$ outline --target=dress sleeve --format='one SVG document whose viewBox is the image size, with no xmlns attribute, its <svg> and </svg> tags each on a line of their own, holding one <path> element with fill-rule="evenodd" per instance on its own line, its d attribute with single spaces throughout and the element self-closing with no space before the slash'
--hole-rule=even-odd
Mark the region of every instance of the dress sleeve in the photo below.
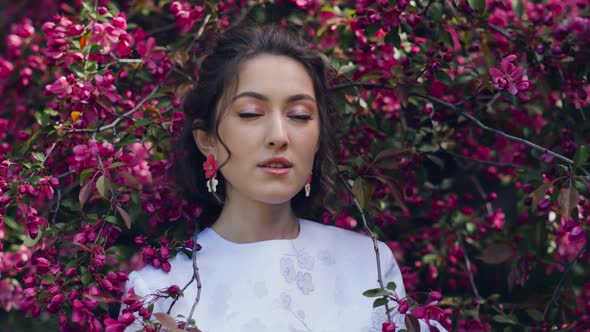
<svg viewBox="0 0 590 332">
<path fill-rule="evenodd" d="M 397 294 L 398 298 L 402 299 L 406 297 L 406 293 L 400 268 L 396 261 L 390 248 L 383 242 L 379 241 L 379 246 L 384 285 L 387 285 L 388 283 L 393 281 L 396 285 L 395 293 Z M 398 312 L 397 308 L 391 312 L 391 317 L 393 322 L 398 330 L 406 328 L 405 323 L 405 315 Z M 427 323 L 422 319 L 419 320 L 420 326 L 420 332 L 429 332 L 430 330 Z M 438 328 L 439 332 L 448 332 L 441 324 L 434 320 L 430 320 L 430 324 L 435 327 Z"/>
<path fill-rule="evenodd" d="M 134 291 L 137 296 L 143 297 L 154 292 L 149 289 L 149 288 L 147 283 L 144 280 L 139 274 L 139 273 L 135 271 L 129 274 L 129 279 L 126 284 L 125 289 L 125 295 L 132 286 Z M 144 319 L 139 316 L 138 312 L 135 312 L 136 321 L 135 321 L 130 325 L 125 328 L 124 332 L 130 332 L 143 331 L 143 326 L 140 322 Z M 123 309 L 127 308 L 127 305 L 122 304 L 119 314 L 120 316 L 123 310 Z M 157 303 L 155 303 L 153 312 L 158 312 L 157 308 L 156 310 Z M 154 320 L 153 315 L 151 320 Z"/>
</svg>

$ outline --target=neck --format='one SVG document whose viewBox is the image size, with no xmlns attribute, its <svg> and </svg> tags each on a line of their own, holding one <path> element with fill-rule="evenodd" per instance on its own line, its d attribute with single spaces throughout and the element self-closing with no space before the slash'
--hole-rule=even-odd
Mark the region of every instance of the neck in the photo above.
<svg viewBox="0 0 590 332">
<path fill-rule="evenodd" d="M 211 227 L 221 236 L 229 241 L 237 243 L 247 243 L 277 239 L 293 239 L 297 237 L 299 232 L 299 226 L 298 219 L 291 208 L 290 201 L 278 204 L 269 204 L 245 198 L 243 195 L 227 195 L 225 203 L 220 215 L 216 221 Z"/>
</svg>

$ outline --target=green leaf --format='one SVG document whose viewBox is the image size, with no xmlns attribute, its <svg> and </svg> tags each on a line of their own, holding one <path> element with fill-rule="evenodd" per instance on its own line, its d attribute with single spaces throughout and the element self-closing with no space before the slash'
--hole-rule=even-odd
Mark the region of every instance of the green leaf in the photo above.
<svg viewBox="0 0 590 332">
<path fill-rule="evenodd" d="M 80 186 L 81 186 L 85 183 L 88 178 L 94 171 L 94 169 L 84 169 L 80 174 Z"/>
<path fill-rule="evenodd" d="M 485 9 L 486 5 L 486 0 L 468 0 L 468 5 L 469 3 L 470 7 L 482 14 Z"/>
<path fill-rule="evenodd" d="M 493 315 L 493 320 L 499 323 L 511 324 L 514 325 L 518 324 L 517 318 L 511 315 L 495 315 L 494 317 Z"/>
<path fill-rule="evenodd" d="M 96 187 L 99 193 L 103 196 L 107 196 L 107 192 L 109 189 L 109 185 L 108 181 L 104 175 L 101 175 L 96 182 Z"/>
<path fill-rule="evenodd" d="M 405 314 L 404 322 L 405 320 L 405 324 L 409 332 L 419 332 L 421 331 L 420 324 L 417 318 L 414 316 L 410 314 L 406 315 Z"/>
<path fill-rule="evenodd" d="M 153 119 L 151 118 L 144 118 L 137 120 L 134 124 L 134 126 L 137 128 L 146 126 L 152 123 L 153 121 Z"/>
<path fill-rule="evenodd" d="M 352 191 L 360 206 L 364 209 L 365 207 L 365 190 L 362 179 L 358 178 L 354 183 L 352 189 Z"/>
<path fill-rule="evenodd" d="M 38 161 L 43 162 L 45 158 L 45 155 L 43 153 L 39 152 L 32 152 L 32 156 Z"/>
<path fill-rule="evenodd" d="M 106 221 L 113 224 L 117 224 L 117 220 L 118 221 L 116 217 L 112 215 L 108 215 L 110 216 L 105 217 L 105 221 Z"/>
<path fill-rule="evenodd" d="M 386 288 L 390 290 L 395 291 L 397 286 L 396 286 L 395 282 L 388 282 L 386 286 Z"/>
<path fill-rule="evenodd" d="M 111 169 L 126 165 L 124 162 L 115 162 L 111 164 L 108 168 Z"/>
<path fill-rule="evenodd" d="M 375 308 L 386 305 L 388 302 L 388 300 L 387 299 L 382 297 L 383 298 L 377 298 L 373 303 L 373 308 Z"/>
<path fill-rule="evenodd" d="M 363 292 L 363 295 L 367 297 L 370 297 L 387 296 L 391 294 L 386 290 L 382 288 L 376 288 L 374 289 L 370 289 Z"/>
<path fill-rule="evenodd" d="M 452 78 L 451 78 L 447 72 L 440 70 L 435 73 L 435 77 L 440 81 L 446 85 L 448 86 L 452 86 L 453 84 Z"/>
<path fill-rule="evenodd" d="M 93 188 L 94 181 L 91 179 L 82 186 L 79 193 L 79 199 L 80 205 L 82 208 L 89 198 L 92 191 L 92 186 Z"/>
<path fill-rule="evenodd" d="M 516 0 L 516 5 L 515 3 L 514 10 L 515 14 L 519 17 L 522 17 L 524 11 L 523 0 Z"/>
<path fill-rule="evenodd" d="M 425 264 L 431 264 L 436 262 L 437 260 L 437 255 L 434 253 L 430 253 L 425 255 L 422 257 L 422 262 Z"/>
<path fill-rule="evenodd" d="M 428 154 L 425 156 L 429 159 L 440 168 L 444 168 L 444 163 L 442 159 L 438 157 Z"/>
<path fill-rule="evenodd" d="M 527 309 L 526 311 L 532 319 L 539 322 L 543 321 L 544 317 L 542 312 L 538 310 L 530 308 L 531 309 Z"/>
<path fill-rule="evenodd" d="M 91 280 L 92 278 L 90 274 L 88 273 L 84 273 L 86 274 L 83 274 L 81 278 L 81 282 L 85 285 L 89 285 L 88 284 Z"/>
<path fill-rule="evenodd" d="M 131 227 L 131 219 L 128 213 L 122 208 L 118 206 L 117 205 L 117 210 L 123 219 L 125 225 L 129 230 Z"/>
<path fill-rule="evenodd" d="M 443 16 L 443 5 L 439 3 L 432 3 L 431 7 L 430 8 L 431 16 L 434 21 L 439 22 L 442 20 Z"/>
<path fill-rule="evenodd" d="M 30 248 L 37 244 L 42 237 L 42 233 L 40 232 L 39 232 L 36 237 L 35 239 L 30 238 L 27 234 L 24 238 L 23 244 L 27 247 Z"/>
<path fill-rule="evenodd" d="M 561 211 L 562 216 L 565 218 L 570 219 L 571 211 L 576 207 L 578 202 L 579 194 L 575 187 L 573 186 L 568 188 L 563 189 L 559 192 L 557 201 Z"/>
<path fill-rule="evenodd" d="M 181 330 L 177 328 L 177 323 L 175 319 L 171 316 L 165 313 L 161 312 L 157 312 L 152 315 L 164 326 L 170 331 L 174 332 L 181 331 Z"/>
<path fill-rule="evenodd" d="M 4 218 L 4 223 L 10 227 L 12 229 L 16 231 L 20 231 L 20 227 L 12 217 L 5 215 Z"/>
<path fill-rule="evenodd" d="M 586 145 L 581 145 L 575 154 L 573 158 L 574 166 L 576 168 L 581 167 L 587 161 L 590 156 L 590 154 Z"/>
<path fill-rule="evenodd" d="M 490 245 L 483 250 L 481 254 L 478 258 L 488 264 L 500 264 L 510 260 L 515 257 L 516 253 L 514 248 L 510 244 L 504 243 L 495 243 Z"/>
</svg>

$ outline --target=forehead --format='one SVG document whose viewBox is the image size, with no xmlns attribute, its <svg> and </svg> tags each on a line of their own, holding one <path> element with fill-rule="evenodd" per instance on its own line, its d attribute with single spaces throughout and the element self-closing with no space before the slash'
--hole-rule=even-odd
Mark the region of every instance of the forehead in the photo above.
<svg viewBox="0 0 590 332">
<path fill-rule="evenodd" d="M 270 98 L 274 98 L 286 97 L 297 94 L 307 94 L 315 98 L 313 82 L 304 65 L 289 57 L 269 54 L 260 54 L 244 61 L 240 65 L 238 79 L 236 90 L 236 95 L 248 91 L 256 92 L 264 95 Z"/>
</svg>

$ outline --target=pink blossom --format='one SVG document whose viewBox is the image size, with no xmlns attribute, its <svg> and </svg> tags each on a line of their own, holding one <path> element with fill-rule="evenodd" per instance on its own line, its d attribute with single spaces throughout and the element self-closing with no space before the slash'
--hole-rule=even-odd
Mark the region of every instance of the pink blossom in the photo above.
<svg viewBox="0 0 590 332">
<path fill-rule="evenodd" d="M 436 80 L 435 80 L 429 85 L 428 90 L 433 97 L 439 98 L 443 97 L 445 92 L 448 87 L 448 86 L 440 81 Z"/>
<path fill-rule="evenodd" d="M 494 230 L 498 231 L 502 230 L 505 222 L 505 216 L 504 212 L 500 209 L 496 209 L 490 216 L 486 217 L 486 220 L 493 226 L 491 226 Z"/>
<path fill-rule="evenodd" d="M 490 68 L 489 72 L 492 77 L 493 86 L 500 90 L 507 89 L 509 93 L 515 95 L 521 92 L 527 91 L 531 89 L 532 83 L 524 78 L 524 69 L 518 65 L 515 61 L 517 58 L 517 54 L 510 54 L 502 59 L 500 68 L 495 68 L 497 67 Z"/>
<path fill-rule="evenodd" d="M 58 96 L 60 98 L 64 98 L 70 94 L 72 93 L 72 88 L 68 82 L 65 76 L 62 76 L 56 80 L 53 84 L 47 85 L 45 87 L 45 91 L 49 94 L 54 94 Z"/>
<path fill-rule="evenodd" d="M 204 15 L 204 9 L 200 6 L 192 6 L 188 3 L 184 1 L 174 1 L 170 8 L 179 27 L 181 32 L 187 32 L 193 28 L 195 21 L 201 19 Z"/>
<path fill-rule="evenodd" d="M 395 324 L 388 322 L 384 322 L 382 325 L 382 332 L 394 332 L 396 331 L 396 327 Z"/>
<path fill-rule="evenodd" d="M 0 56 L 0 79 L 5 80 L 11 75 L 14 70 L 14 67 L 12 63 L 6 60 Z"/>
</svg>

